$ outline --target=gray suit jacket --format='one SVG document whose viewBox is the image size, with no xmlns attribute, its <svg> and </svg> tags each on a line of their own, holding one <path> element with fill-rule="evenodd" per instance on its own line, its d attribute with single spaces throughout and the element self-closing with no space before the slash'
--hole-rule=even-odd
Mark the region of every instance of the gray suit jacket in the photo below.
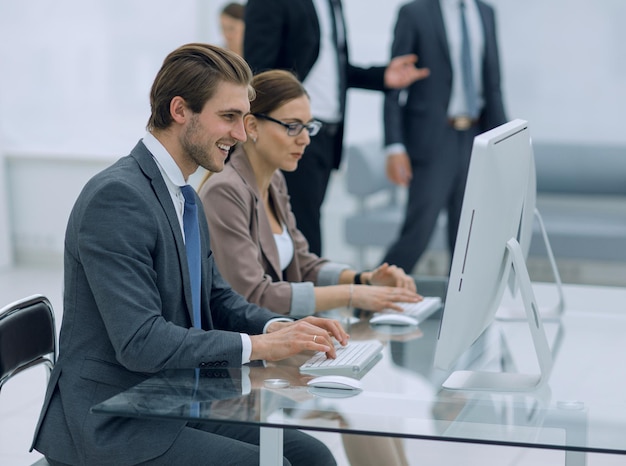
<svg viewBox="0 0 626 466">
<path fill-rule="evenodd" d="M 215 245 L 215 259 L 224 277 L 235 289 L 249 300 L 280 313 L 289 314 L 293 306 L 292 289 L 293 284 L 308 281 L 316 284 L 320 268 L 330 262 L 310 252 L 307 241 L 297 228 L 295 218 L 291 210 L 285 179 L 281 171 L 277 170 L 272 177 L 269 193 L 281 222 L 285 224 L 294 244 L 294 256 L 284 273 L 281 269 L 278 252 L 269 221 L 258 188 L 253 170 L 242 147 L 238 146 L 222 172 L 213 176 L 200 188 L 199 193 L 205 208 L 211 236 Z M 314 295 L 313 300 L 309 307 L 314 307 Z"/>
<path fill-rule="evenodd" d="M 278 315 L 247 302 L 224 281 L 214 264 L 205 217 L 199 208 L 202 257 L 202 288 L 201 305 L 203 330 L 191 328 L 191 295 L 184 243 L 176 213 L 165 183 L 150 152 L 140 141 L 130 154 L 90 180 L 81 193 L 71 213 L 65 239 L 65 279 L 63 321 L 61 329 L 59 358 L 51 377 L 33 444 L 35 448 L 53 459 L 69 464 L 134 464 L 158 456 L 168 449 L 185 423 L 181 421 L 161 421 L 112 417 L 90 414 L 90 407 L 126 389 L 163 369 L 227 366 L 239 366 L 241 362 L 241 337 L 237 332 L 260 334 L 266 321 Z"/>
<path fill-rule="evenodd" d="M 419 66 L 429 68 L 431 73 L 429 77 L 415 82 L 408 89 L 406 103 L 401 104 L 398 91 L 387 91 L 384 107 L 385 137 L 385 144 L 403 143 L 413 160 L 427 158 L 436 154 L 437 143 L 447 124 L 447 109 L 451 94 L 452 72 L 449 49 L 439 0 L 415 0 L 402 6 L 398 14 L 392 50 L 392 57 L 414 52 L 419 58 Z M 476 0 L 483 27 L 485 48 L 482 66 L 483 88 L 485 104 L 479 122 L 480 132 L 490 129 L 506 122 L 506 118 L 502 98 L 500 68 L 496 34 L 494 10 L 482 1 Z"/>
</svg>

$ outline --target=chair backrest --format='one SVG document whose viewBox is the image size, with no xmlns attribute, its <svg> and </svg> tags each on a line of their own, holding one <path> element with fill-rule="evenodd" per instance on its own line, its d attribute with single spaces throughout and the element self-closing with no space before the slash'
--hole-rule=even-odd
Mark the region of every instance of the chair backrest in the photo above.
<svg viewBox="0 0 626 466">
<path fill-rule="evenodd" d="M 346 175 L 347 191 L 352 194 L 358 197 L 373 194 L 382 190 L 393 190 L 395 187 L 387 178 L 385 169 L 386 159 L 384 152 L 379 141 L 369 141 L 347 146 L 346 151 L 347 166 Z"/>
<path fill-rule="evenodd" d="M 25 369 L 38 364 L 43 364 L 51 371 L 56 361 L 57 353 L 55 320 L 53 309 L 48 299 L 42 295 L 34 295 L 9 304 L 0 310 L 0 389 L 13 376 Z"/>
</svg>

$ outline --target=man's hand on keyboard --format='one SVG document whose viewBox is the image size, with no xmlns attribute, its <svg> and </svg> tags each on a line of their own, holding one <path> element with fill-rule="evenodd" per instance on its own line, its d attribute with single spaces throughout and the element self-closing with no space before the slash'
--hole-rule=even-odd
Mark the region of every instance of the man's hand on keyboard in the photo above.
<svg viewBox="0 0 626 466">
<path fill-rule="evenodd" d="M 303 351 L 321 351 L 326 353 L 328 357 L 334 358 L 336 354 L 333 338 L 345 346 L 348 342 L 349 337 L 338 320 L 310 316 L 293 322 L 273 322 L 268 328 L 266 334 L 258 335 L 251 335 L 252 349 L 251 360 L 259 360 L 276 361 L 287 358 Z"/>
</svg>

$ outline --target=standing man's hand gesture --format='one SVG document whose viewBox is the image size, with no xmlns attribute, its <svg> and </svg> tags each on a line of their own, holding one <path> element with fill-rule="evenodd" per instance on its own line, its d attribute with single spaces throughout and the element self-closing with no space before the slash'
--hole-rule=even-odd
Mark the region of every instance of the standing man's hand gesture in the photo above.
<svg viewBox="0 0 626 466">
<path fill-rule="evenodd" d="M 401 89 L 409 86 L 414 82 L 425 78 L 429 76 L 430 72 L 429 68 L 418 68 L 414 65 L 417 63 L 418 59 L 417 55 L 413 54 L 409 54 L 396 57 L 391 60 L 385 71 L 384 78 L 385 87 L 392 89 Z"/>
</svg>

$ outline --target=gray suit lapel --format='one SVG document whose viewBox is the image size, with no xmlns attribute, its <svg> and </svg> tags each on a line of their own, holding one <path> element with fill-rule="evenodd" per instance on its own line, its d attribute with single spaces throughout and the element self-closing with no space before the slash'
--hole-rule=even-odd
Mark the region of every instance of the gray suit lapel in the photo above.
<svg viewBox="0 0 626 466">
<path fill-rule="evenodd" d="M 131 156 L 136 160 L 144 174 L 151 180 L 151 184 L 156 197 L 167 218 L 174 237 L 177 251 L 184 290 L 185 300 L 190 319 L 193 321 L 193 309 L 190 278 L 187 263 L 187 258 L 185 246 L 178 218 L 170 195 L 164 180 L 159 169 L 150 152 L 140 140 L 131 152 Z"/>
</svg>

